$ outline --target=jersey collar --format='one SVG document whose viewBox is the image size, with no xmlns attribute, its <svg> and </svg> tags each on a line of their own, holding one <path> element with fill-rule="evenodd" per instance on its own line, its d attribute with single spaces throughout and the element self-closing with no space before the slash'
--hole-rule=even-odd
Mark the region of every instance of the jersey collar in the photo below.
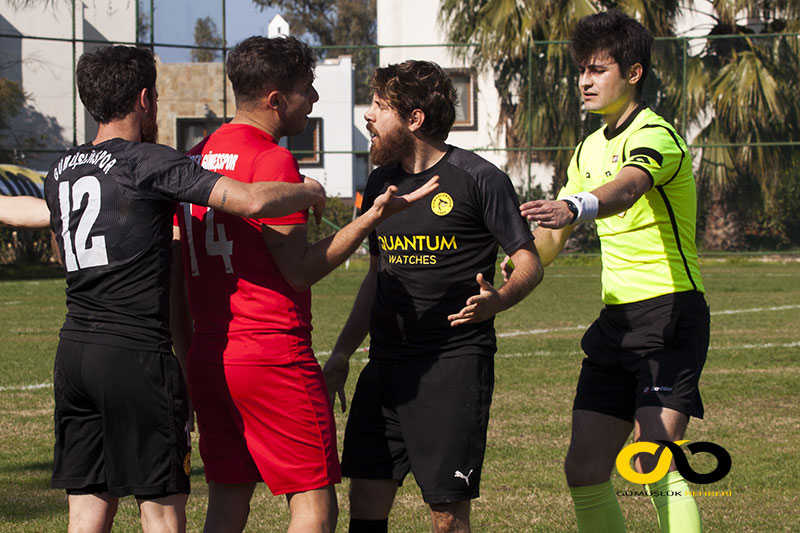
<svg viewBox="0 0 800 533">
<path fill-rule="evenodd" d="M 637 106 L 621 125 L 613 130 L 608 126 L 604 127 L 603 133 L 606 139 L 610 140 L 617 136 L 621 133 L 631 124 L 641 111 L 649 107 L 646 102 L 642 101 Z"/>
</svg>

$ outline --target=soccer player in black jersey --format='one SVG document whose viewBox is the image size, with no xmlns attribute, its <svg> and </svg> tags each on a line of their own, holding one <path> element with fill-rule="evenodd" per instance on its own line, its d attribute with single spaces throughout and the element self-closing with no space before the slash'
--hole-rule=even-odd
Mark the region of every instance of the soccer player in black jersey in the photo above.
<svg viewBox="0 0 800 533">
<path fill-rule="evenodd" d="M 322 208 L 325 191 L 313 179 L 300 184 L 273 182 L 245 184 L 205 170 L 171 148 L 156 144 L 157 97 L 155 60 L 150 50 L 115 45 L 82 55 L 77 66 L 77 82 L 81 101 L 99 124 L 97 136 L 92 142 L 67 150 L 49 170 L 44 187 L 51 224 L 66 271 L 67 316 L 61 331 L 54 367 L 55 422 L 56 439 L 52 487 L 67 489 L 70 531 L 110 531 L 120 496 L 135 495 L 139 506 L 143 531 L 185 531 L 185 505 L 189 490 L 190 458 L 189 419 L 182 370 L 171 352 L 168 307 L 173 215 L 178 201 L 187 201 L 242 216 L 280 217 L 313 205 Z"/>
<path fill-rule="evenodd" d="M 390 185 L 409 192 L 436 174 L 440 175 L 439 188 L 429 201 L 422 201 L 381 224 L 369 237 L 371 263 L 345 326 L 324 369 L 330 395 L 338 394 L 344 410 L 344 387 L 349 367 L 348 358 L 370 332 L 370 361 L 359 377 L 345 433 L 342 474 L 351 478 L 350 532 L 387 531 L 388 517 L 397 488 L 411 470 L 429 507 L 435 531 L 469 531 L 470 499 L 478 497 L 493 384 L 493 356 L 496 350 L 493 316 L 520 301 L 541 280 L 542 271 L 529 228 L 519 215 L 517 198 L 508 176 L 477 155 L 444 143 L 455 118 L 456 95 L 450 79 L 438 65 L 424 61 L 409 61 L 377 70 L 370 81 L 375 95 L 365 118 L 372 137 L 371 160 L 378 167 L 369 177 L 362 208 L 366 209 Z M 500 289 L 493 287 L 498 244 L 511 256 L 518 268 Z"/>
</svg>

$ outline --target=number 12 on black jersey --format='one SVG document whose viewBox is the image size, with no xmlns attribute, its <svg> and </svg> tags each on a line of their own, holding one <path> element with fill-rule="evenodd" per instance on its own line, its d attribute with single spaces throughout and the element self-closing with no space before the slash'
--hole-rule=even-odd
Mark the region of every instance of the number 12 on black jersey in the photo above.
<svg viewBox="0 0 800 533">
<path fill-rule="evenodd" d="M 59 203 L 61 215 L 63 247 L 65 265 L 68 272 L 91 267 L 103 266 L 108 264 L 105 237 L 101 235 L 91 236 L 91 245 L 87 247 L 89 236 L 100 212 L 101 206 L 101 189 L 99 181 L 95 176 L 86 175 L 75 181 L 72 187 L 69 181 L 59 182 Z M 74 235 L 74 251 L 72 236 L 70 232 L 70 213 L 80 208 L 84 196 L 88 196 L 86 208 L 80 217 Z"/>
</svg>

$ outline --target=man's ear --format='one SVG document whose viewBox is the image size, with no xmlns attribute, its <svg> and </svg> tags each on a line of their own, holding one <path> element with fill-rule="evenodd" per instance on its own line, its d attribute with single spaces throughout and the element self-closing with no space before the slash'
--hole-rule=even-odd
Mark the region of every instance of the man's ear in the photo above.
<svg viewBox="0 0 800 533">
<path fill-rule="evenodd" d="M 628 80 L 631 85 L 636 85 L 641 79 L 643 75 L 643 68 L 640 63 L 636 63 L 630 67 L 629 73 Z"/>
<path fill-rule="evenodd" d="M 283 95 L 280 91 L 274 90 L 268 93 L 265 98 L 265 104 L 268 109 L 272 109 L 276 110 L 280 108 L 283 104 L 285 100 Z"/>
<path fill-rule="evenodd" d="M 408 125 L 409 129 L 412 133 L 417 131 L 421 128 L 423 123 L 425 119 L 425 113 L 420 109 L 414 109 L 411 113 L 408 121 Z"/>
<path fill-rule="evenodd" d="M 145 113 L 147 113 L 151 110 L 152 104 L 150 90 L 144 87 L 140 92 L 137 99 L 137 103 L 141 106 Z"/>
</svg>

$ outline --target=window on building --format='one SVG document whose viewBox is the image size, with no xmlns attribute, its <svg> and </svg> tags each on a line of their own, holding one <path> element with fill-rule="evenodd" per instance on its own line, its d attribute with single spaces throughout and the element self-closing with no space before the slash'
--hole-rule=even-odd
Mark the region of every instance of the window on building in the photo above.
<svg viewBox="0 0 800 533">
<path fill-rule="evenodd" d="M 223 119 L 214 117 L 215 118 L 177 118 L 177 131 L 176 146 L 178 151 L 185 152 L 189 150 L 206 137 L 218 129 L 223 123 Z"/>
<path fill-rule="evenodd" d="M 458 103 L 456 107 L 456 117 L 452 130 L 473 130 L 477 129 L 476 111 L 477 103 L 477 92 L 474 73 L 469 70 L 448 70 L 448 72 L 458 95 Z"/>
<path fill-rule="evenodd" d="M 323 166 L 323 160 L 322 118 L 314 117 L 309 119 L 307 124 L 303 132 L 297 135 L 288 138 L 288 148 L 293 154 L 301 166 Z"/>
</svg>

